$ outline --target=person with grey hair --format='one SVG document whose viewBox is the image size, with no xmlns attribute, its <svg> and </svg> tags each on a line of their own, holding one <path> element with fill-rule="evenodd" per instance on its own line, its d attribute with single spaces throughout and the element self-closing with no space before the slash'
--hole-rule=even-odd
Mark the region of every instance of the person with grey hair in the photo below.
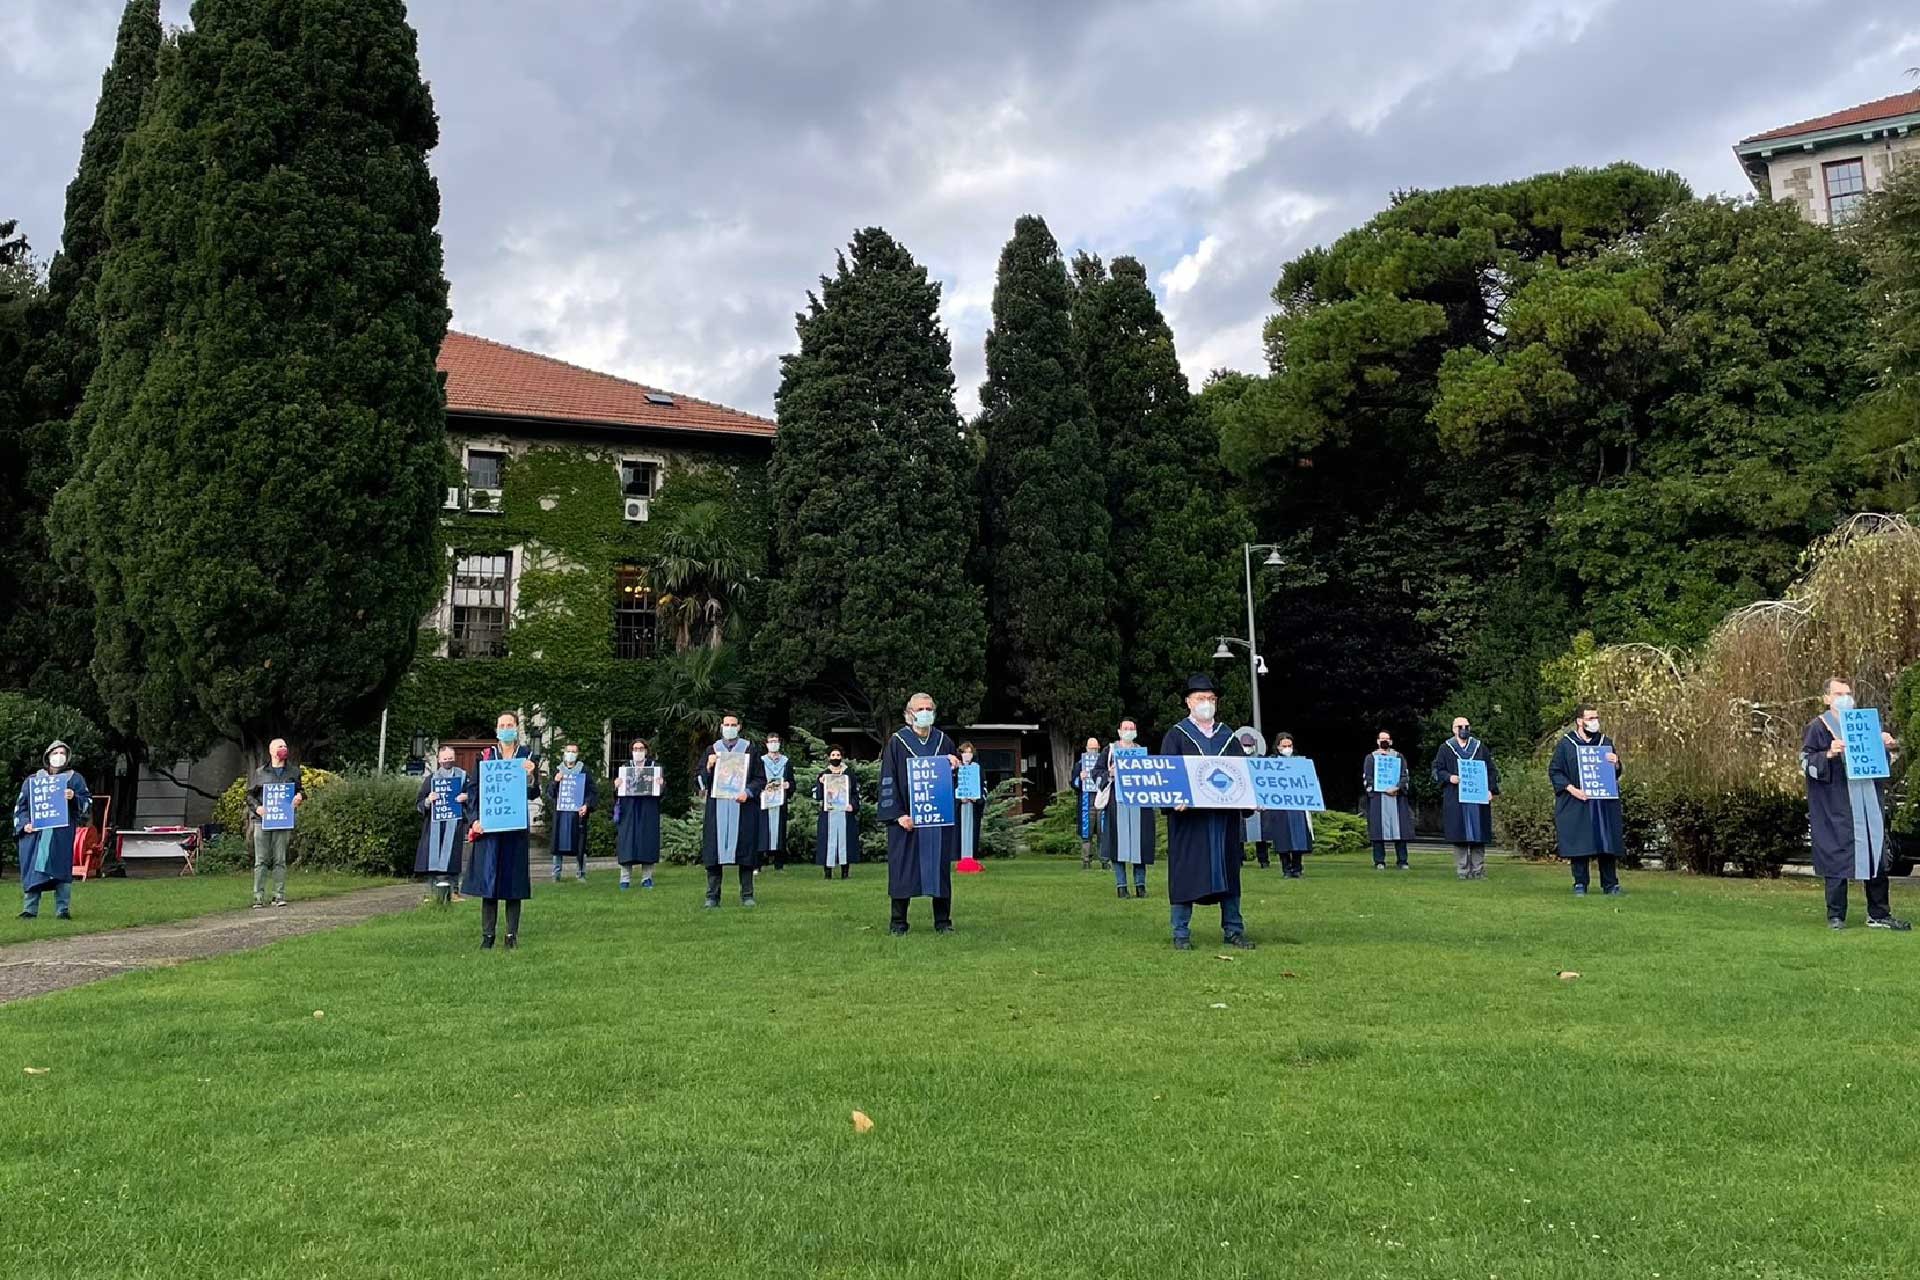
<svg viewBox="0 0 1920 1280">
<path fill-rule="evenodd" d="M 300 768 L 289 763 L 289 746 L 283 738 L 275 738 L 268 747 L 269 763 L 252 770 L 247 787 L 247 804 L 255 856 L 252 907 L 259 908 L 269 905 L 277 907 L 286 905 L 287 857 L 292 828 L 266 829 L 265 787 L 292 783 L 292 803 L 295 813 L 305 800 Z M 270 904 L 264 897 L 265 885 L 270 874 L 275 888 Z"/>
<path fill-rule="evenodd" d="M 91 794 L 83 777 L 71 768 L 71 751 L 66 743 L 56 740 L 43 753 L 43 766 L 24 781 L 18 796 L 13 817 L 23 892 L 22 919 L 36 919 L 45 889 L 55 891 L 55 919 L 71 920 L 74 839 L 91 810 Z M 49 812 L 54 818 L 65 816 L 64 825 L 48 819 Z M 41 811 L 41 821 L 34 820 L 36 807 Z"/>
<path fill-rule="evenodd" d="M 1868 912 L 1868 928 L 1908 932 L 1910 923 L 1891 915 L 1886 850 L 1884 779 L 1850 777 L 1845 758 L 1846 746 L 1841 717 L 1856 706 L 1851 683 L 1837 676 L 1826 683 L 1823 713 L 1807 725 L 1803 734 L 1802 764 L 1807 788 L 1813 857 L 1816 872 L 1824 878 L 1827 922 L 1835 930 L 1845 928 L 1849 880 L 1862 881 Z M 1891 756 L 1900 746 L 1892 735 L 1882 732 L 1883 744 Z"/>
<path fill-rule="evenodd" d="M 958 859 L 959 833 L 957 825 L 916 829 L 910 810 L 909 760 L 942 757 L 956 774 L 961 760 L 952 739 L 935 725 L 935 702 L 931 695 L 922 691 L 910 697 L 903 712 L 904 725 L 889 739 L 881 760 L 877 814 L 888 826 L 888 890 L 891 901 L 890 933 L 896 936 L 909 932 L 908 909 L 913 897 L 931 897 L 935 932 L 952 933 L 952 865 Z"/>
</svg>

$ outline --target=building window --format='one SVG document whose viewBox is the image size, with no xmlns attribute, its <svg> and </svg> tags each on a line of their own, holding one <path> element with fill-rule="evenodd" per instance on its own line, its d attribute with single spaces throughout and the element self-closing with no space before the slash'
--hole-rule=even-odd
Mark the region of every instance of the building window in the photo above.
<svg viewBox="0 0 1920 1280">
<path fill-rule="evenodd" d="M 650 499 L 658 493 L 662 465 L 657 459 L 623 458 L 620 464 L 621 485 L 624 497 Z"/>
<path fill-rule="evenodd" d="M 657 650 L 657 609 L 643 573 L 635 566 L 624 566 L 618 571 L 614 607 L 614 649 L 616 660 L 637 660 L 653 657 Z"/>
<path fill-rule="evenodd" d="M 1866 197 L 1866 184 L 1863 158 L 1828 163 L 1823 166 L 1829 221 L 1836 226 L 1855 216 Z"/>
<path fill-rule="evenodd" d="M 510 556 L 506 553 L 486 554 L 457 554 L 451 587 L 451 630 L 447 656 L 458 659 L 486 659 L 506 656 L 505 637 L 509 607 Z"/>
<path fill-rule="evenodd" d="M 495 490 L 500 489 L 503 467 L 506 455 L 502 452 L 471 449 L 467 451 L 467 485 L 471 488 Z"/>
</svg>

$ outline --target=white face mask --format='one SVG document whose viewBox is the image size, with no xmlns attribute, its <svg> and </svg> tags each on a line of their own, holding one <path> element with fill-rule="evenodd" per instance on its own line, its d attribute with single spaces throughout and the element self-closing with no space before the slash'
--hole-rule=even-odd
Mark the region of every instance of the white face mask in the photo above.
<svg viewBox="0 0 1920 1280">
<path fill-rule="evenodd" d="M 1216 702 L 1209 699 L 1204 699 L 1195 703 L 1191 709 L 1192 718 L 1199 723 L 1207 723 L 1213 720 L 1216 708 Z"/>
<path fill-rule="evenodd" d="M 631 753 L 631 760 L 636 764 L 644 761 L 646 752 L 644 750 L 636 750 Z"/>
<path fill-rule="evenodd" d="M 1584 722 L 1585 731 L 1589 734 L 1597 734 L 1600 730 L 1600 721 L 1597 719 L 1590 719 Z"/>
<path fill-rule="evenodd" d="M 564 758 L 567 764 L 571 764 L 576 763 L 578 759 L 578 752 L 574 750 L 569 750 L 564 753 Z"/>
<path fill-rule="evenodd" d="M 54 752 L 48 758 L 48 763 L 50 768 L 56 771 L 64 769 L 68 762 L 68 755 L 63 752 Z"/>
<path fill-rule="evenodd" d="M 1294 747 L 1290 745 L 1279 747 L 1279 753 L 1281 756 L 1290 757 L 1294 754 Z"/>
<path fill-rule="evenodd" d="M 739 732 L 738 726 L 723 726 L 721 730 L 722 739 L 726 741 L 733 741 L 737 739 Z"/>
<path fill-rule="evenodd" d="M 778 741 L 769 741 L 766 748 L 768 753 L 774 755 L 780 755 L 781 743 Z"/>
<path fill-rule="evenodd" d="M 917 728 L 929 728 L 933 726 L 935 721 L 935 711 L 931 708 L 916 710 L 913 714 L 913 725 Z"/>
<path fill-rule="evenodd" d="M 1855 709 L 1855 697 L 1850 694 L 1831 695 L 1831 706 L 1837 712 L 1843 712 Z"/>
<path fill-rule="evenodd" d="M 969 751 L 965 751 L 961 753 L 961 758 L 964 763 L 970 763 L 973 759 L 973 752 Z"/>
<path fill-rule="evenodd" d="M 1119 730 L 1119 739 L 1123 742 L 1129 743 L 1134 742 L 1137 738 L 1137 729 L 1124 729 Z"/>
</svg>

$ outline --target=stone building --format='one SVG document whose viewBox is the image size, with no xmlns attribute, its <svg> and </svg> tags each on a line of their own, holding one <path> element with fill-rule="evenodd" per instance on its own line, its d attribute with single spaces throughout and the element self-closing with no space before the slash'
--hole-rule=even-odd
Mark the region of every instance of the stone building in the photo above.
<svg viewBox="0 0 1920 1280">
<path fill-rule="evenodd" d="M 1734 152 L 1761 198 L 1792 202 L 1806 221 L 1826 225 L 1844 224 L 1870 191 L 1881 189 L 1898 166 L 1920 158 L 1920 89 L 1753 135 L 1734 145 Z"/>
</svg>

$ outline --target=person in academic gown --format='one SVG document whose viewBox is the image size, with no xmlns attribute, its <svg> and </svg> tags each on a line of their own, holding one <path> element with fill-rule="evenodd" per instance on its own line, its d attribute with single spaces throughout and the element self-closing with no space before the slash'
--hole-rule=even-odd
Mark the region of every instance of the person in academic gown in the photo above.
<svg viewBox="0 0 1920 1280">
<path fill-rule="evenodd" d="M 957 774 L 959 757 L 953 740 L 935 725 L 935 701 L 929 693 L 915 693 L 905 706 L 903 727 L 894 733 L 883 751 L 879 781 L 878 817 L 887 824 L 888 858 L 888 891 L 891 902 L 890 933 L 897 936 L 909 932 L 908 908 L 913 897 L 930 897 L 936 933 L 953 932 L 951 913 L 953 864 L 959 856 L 959 830 L 957 825 L 915 829 L 910 813 L 909 758 L 944 757 Z"/>
<path fill-rule="evenodd" d="M 468 774 L 457 767 L 455 751 L 444 746 L 438 753 L 436 768 L 424 772 L 415 806 L 423 816 L 422 830 L 416 848 L 415 874 L 425 877 L 431 888 L 429 897 L 445 904 L 450 902 L 455 882 L 459 879 L 471 811 Z M 441 780 L 452 784 L 453 817 L 442 820 L 435 816 L 435 784 Z"/>
<path fill-rule="evenodd" d="M 1455 847 L 1457 876 L 1461 879 L 1483 879 L 1484 875 L 1485 845 L 1491 841 L 1491 806 L 1486 804 L 1462 804 L 1459 799 L 1459 760 L 1485 761 L 1490 794 L 1500 794 L 1499 774 L 1490 752 L 1472 733 L 1469 720 L 1462 715 L 1454 718 L 1452 736 L 1440 746 L 1431 765 L 1431 775 L 1442 791 L 1443 826 L 1447 838 Z"/>
<path fill-rule="evenodd" d="M 557 884 L 561 878 L 565 860 L 569 855 L 575 859 L 577 881 L 585 882 L 589 819 L 598 796 L 594 778 L 581 762 L 577 745 L 566 744 L 561 763 L 555 768 L 547 786 L 547 800 L 552 815 L 551 822 L 552 878 Z M 559 805 L 558 799 L 562 778 L 576 777 L 582 780 L 582 802 L 579 806 L 563 810 Z"/>
<path fill-rule="evenodd" d="M 1806 779 L 1815 871 L 1824 878 L 1828 927 L 1844 929 L 1848 906 L 1848 881 L 1861 880 L 1868 909 L 1868 927 L 1907 932 L 1911 925 L 1891 914 L 1886 860 L 1885 783 L 1880 779 L 1850 779 L 1847 773 L 1840 714 L 1855 707 L 1851 683 L 1837 678 L 1827 682 L 1824 713 L 1809 724 L 1803 734 L 1802 764 Z M 1891 756 L 1900 745 L 1891 735 L 1883 733 L 1883 742 Z"/>
<path fill-rule="evenodd" d="M 55 919 L 71 919 L 74 843 L 91 810 L 91 793 L 82 775 L 70 770 L 71 752 L 67 744 L 56 740 L 43 752 L 43 767 L 23 783 L 15 805 L 13 830 L 16 837 L 24 901 L 18 918 L 36 918 L 45 890 L 55 891 Z M 64 774 L 66 780 L 60 787 L 68 818 L 68 826 L 37 829 L 31 820 L 31 795 L 34 775 L 57 778 Z"/>
<path fill-rule="evenodd" d="M 1088 816 L 1088 836 L 1081 840 L 1082 870 L 1092 868 L 1096 849 L 1100 849 L 1103 868 L 1105 864 L 1104 844 L 1101 830 L 1102 818 L 1100 798 L 1110 776 L 1097 738 L 1088 738 L 1082 752 L 1074 758 L 1072 765 L 1071 788 L 1078 797 L 1082 797 Z"/>
<path fill-rule="evenodd" d="M 1279 855 L 1284 878 L 1303 878 L 1303 855 L 1312 849 L 1313 837 L 1310 813 L 1302 810 L 1261 810 L 1259 814 L 1262 842 Z M 1273 739 L 1275 755 L 1291 757 L 1296 747 L 1292 735 L 1283 731 Z M 1266 866 L 1264 855 L 1260 864 Z"/>
<path fill-rule="evenodd" d="M 531 896 L 529 863 L 530 843 L 527 829 L 489 833 L 477 815 L 469 828 L 470 855 L 467 866 L 464 893 L 482 898 L 482 949 L 493 948 L 500 901 L 507 903 L 506 949 L 517 946 L 522 902 Z M 497 719 L 496 744 L 482 751 L 480 763 L 495 760 L 518 760 L 523 764 L 527 799 L 532 801 L 539 793 L 537 757 L 522 748 L 517 714 L 505 711 Z M 485 789 L 483 771 L 477 767 L 473 777 L 474 814 L 483 813 Z"/>
<path fill-rule="evenodd" d="M 623 891 L 631 888 L 632 869 L 636 864 L 642 868 L 642 889 L 652 889 L 654 869 L 660 859 L 661 839 L 661 797 L 653 795 L 636 796 L 622 795 L 619 778 L 616 772 L 614 818 L 616 833 L 616 856 L 621 868 L 619 885 Z M 630 746 L 630 767 L 645 770 L 655 767 L 648 744 L 637 738 Z"/>
<path fill-rule="evenodd" d="M 1384 729 L 1377 734 L 1376 751 L 1368 755 L 1363 763 L 1363 784 L 1368 832 L 1376 870 L 1384 870 L 1387 843 L 1394 844 L 1398 869 L 1404 871 L 1409 869 L 1407 842 L 1413 832 L 1413 815 L 1408 796 L 1410 777 L 1407 761 L 1394 749 L 1391 734 Z M 1376 762 L 1387 757 L 1400 758 L 1400 772 L 1398 785 L 1383 790 L 1375 788 Z"/>
<path fill-rule="evenodd" d="M 1113 864 L 1118 898 L 1127 899 L 1129 868 L 1133 879 L 1133 896 L 1138 899 L 1146 898 L 1147 866 L 1154 864 L 1157 832 L 1156 813 L 1152 808 L 1121 803 L 1113 784 L 1113 763 L 1116 749 L 1137 747 L 1138 727 L 1133 719 L 1119 721 L 1117 741 L 1104 750 L 1102 767 L 1108 799 L 1100 832 L 1102 860 Z"/>
<path fill-rule="evenodd" d="M 1192 950 L 1190 931 L 1194 905 L 1219 903 L 1224 944 L 1249 951 L 1255 946 L 1246 936 L 1241 910 L 1241 865 L 1245 812 L 1178 807 L 1166 812 L 1167 875 L 1174 949 Z M 1187 716 L 1165 734 L 1161 755 L 1245 756 L 1245 745 L 1217 719 L 1218 686 L 1208 674 L 1195 674 L 1184 686 Z"/>
<path fill-rule="evenodd" d="M 858 814 L 860 804 L 858 779 L 848 770 L 842 749 L 830 748 L 826 769 L 813 785 L 812 795 L 819 810 L 816 826 L 815 863 L 823 868 L 825 878 L 831 881 L 837 866 L 841 880 L 849 878 L 850 864 L 859 861 L 859 837 Z M 825 776 L 847 777 L 849 810 L 829 812 L 825 805 Z"/>
<path fill-rule="evenodd" d="M 793 786 L 793 763 L 783 752 L 779 734 L 769 734 L 760 762 L 765 778 L 763 798 L 777 790 L 782 802 L 771 809 L 763 809 L 761 818 L 762 862 L 771 859 L 775 872 L 784 872 L 788 848 L 788 828 Z"/>
<path fill-rule="evenodd" d="M 728 865 L 737 868 L 741 906 L 747 908 L 755 907 L 754 872 L 759 863 L 764 817 L 759 801 L 766 777 L 749 741 L 740 736 L 740 718 L 728 713 L 722 720 L 720 737 L 711 746 L 698 781 L 705 798 L 703 814 L 702 861 L 706 869 L 707 887 L 704 907 L 711 909 L 719 907 L 724 871 Z M 748 759 L 745 800 L 718 799 L 713 792 L 715 766 L 721 754 L 744 754 Z"/>
<path fill-rule="evenodd" d="M 1617 873 L 1618 859 L 1626 853 L 1620 800 L 1590 797 L 1580 786 L 1579 746 L 1602 746 L 1619 776 L 1620 760 L 1612 740 L 1602 733 L 1598 710 L 1586 705 L 1580 709 L 1573 726 L 1561 735 L 1549 764 L 1549 779 L 1555 793 L 1555 817 L 1560 855 L 1571 864 L 1575 896 L 1585 896 L 1589 886 L 1589 862 L 1598 857 L 1602 892 L 1615 896 L 1622 892 Z"/>
</svg>

